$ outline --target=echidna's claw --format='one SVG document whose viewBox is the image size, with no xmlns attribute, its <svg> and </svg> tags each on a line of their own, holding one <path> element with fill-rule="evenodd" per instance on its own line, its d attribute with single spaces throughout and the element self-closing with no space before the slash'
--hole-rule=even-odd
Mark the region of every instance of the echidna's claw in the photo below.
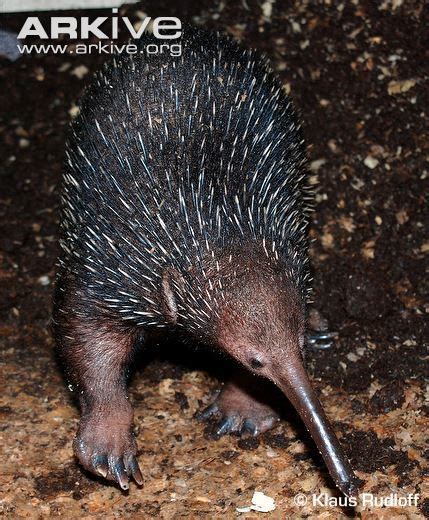
<svg viewBox="0 0 429 520">
<path fill-rule="evenodd" d="M 306 340 L 307 345 L 315 350 L 324 350 L 330 348 L 334 344 L 334 340 L 338 337 L 338 333 L 333 331 L 334 332 L 326 331 L 313 331 L 307 335 Z"/>
<path fill-rule="evenodd" d="M 206 421 L 209 419 L 220 415 L 220 411 L 216 403 L 217 402 L 214 402 L 203 410 L 202 411 L 198 411 L 194 416 L 197 420 L 202 421 Z"/>
<path fill-rule="evenodd" d="M 217 427 L 215 431 L 217 436 L 221 436 L 228 433 L 237 432 L 241 430 L 241 426 L 243 422 L 243 418 L 237 415 L 232 415 L 226 417 L 221 420 Z"/>
<path fill-rule="evenodd" d="M 143 478 L 139 465 L 135 456 L 132 456 L 129 461 L 128 464 L 128 469 L 135 481 L 139 486 L 143 485 Z"/>
<path fill-rule="evenodd" d="M 114 479 L 120 486 L 124 490 L 129 490 L 129 479 L 125 467 L 124 463 L 122 458 L 116 458 L 109 461 L 110 471 Z"/>
<path fill-rule="evenodd" d="M 93 465 L 95 472 L 105 478 L 107 477 L 109 468 L 108 464 L 107 455 L 105 454 L 98 454 L 93 456 Z"/>
<path fill-rule="evenodd" d="M 248 433 L 252 436 L 255 437 L 259 435 L 260 431 L 257 425 L 250 419 L 246 419 L 243 424 L 242 431 L 242 433 Z"/>
</svg>

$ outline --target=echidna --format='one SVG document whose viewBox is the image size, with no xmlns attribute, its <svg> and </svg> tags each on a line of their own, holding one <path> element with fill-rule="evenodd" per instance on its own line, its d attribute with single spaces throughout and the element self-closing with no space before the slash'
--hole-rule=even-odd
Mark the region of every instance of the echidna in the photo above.
<svg viewBox="0 0 429 520">
<path fill-rule="evenodd" d="M 305 149 L 297 118 L 279 80 L 273 75 L 266 61 L 228 38 L 186 26 L 181 37 L 182 55 L 118 55 L 97 74 L 85 94 L 68 143 L 66 169 L 63 180 L 62 247 L 54 303 L 54 326 L 58 349 L 73 387 L 78 391 L 82 415 L 74 447 L 76 456 L 86 469 L 115 481 L 126 490 L 131 476 L 141 485 L 143 479 L 136 459 L 136 445 L 132 432 L 133 412 L 126 393 L 126 376 L 136 348 L 150 328 L 174 327 L 213 347 L 232 355 L 253 377 L 251 393 L 241 377 L 225 386 L 217 401 L 202 415 L 219 417 L 218 433 L 246 430 L 254 435 L 271 427 L 277 419 L 275 412 L 255 396 L 256 374 L 265 377 L 280 388 L 296 408 L 313 437 L 337 485 L 347 496 L 356 493 L 356 479 L 312 388 L 302 362 L 309 280 L 307 231 L 311 200 L 305 166 Z M 140 42 L 143 50 L 149 35 Z"/>
</svg>

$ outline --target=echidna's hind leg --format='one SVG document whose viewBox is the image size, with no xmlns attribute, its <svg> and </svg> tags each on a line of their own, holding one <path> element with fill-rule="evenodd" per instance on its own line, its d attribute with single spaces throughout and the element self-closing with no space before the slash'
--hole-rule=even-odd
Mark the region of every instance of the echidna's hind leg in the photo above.
<svg viewBox="0 0 429 520">
<path fill-rule="evenodd" d="M 327 320 L 324 318 L 318 310 L 310 307 L 307 320 L 308 329 L 306 337 L 306 345 L 315 350 L 323 350 L 332 347 L 338 334 L 337 332 L 329 331 Z"/>
<path fill-rule="evenodd" d="M 253 375 L 244 370 L 235 372 L 233 379 L 225 385 L 215 401 L 211 405 L 196 416 L 199 420 L 209 421 L 213 423 L 213 432 L 217 437 L 229 433 L 248 434 L 256 436 L 272 428 L 279 420 L 279 416 L 275 409 L 277 396 L 272 384 Z"/>
<path fill-rule="evenodd" d="M 91 298 L 74 283 L 65 277 L 58 281 L 54 309 L 54 326 L 58 352 L 63 362 L 66 373 L 79 399 L 81 410 L 81 418 L 78 432 L 73 444 L 75 455 L 87 470 L 119 483 L 122 489 L 128 489 L 129 476 L 132 476 L 137 483 L 142 484 L 142 476 L 136 458 L 136 442 L 132 432 L 133 420 L 133 410 L 127 398 L 126 387 L 127 374 L 137 336 L 135 330 L 129 330 L 123 324 L 115 322 L 102 315 L 95 305 L 91 306 Z"/>
</svg>

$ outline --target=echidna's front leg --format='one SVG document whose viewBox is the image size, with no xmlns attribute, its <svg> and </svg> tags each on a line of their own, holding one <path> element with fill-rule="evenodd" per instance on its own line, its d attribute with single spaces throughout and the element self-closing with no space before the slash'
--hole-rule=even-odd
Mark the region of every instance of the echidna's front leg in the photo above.
<svg viewBox="0 0 429 520">
<path fill-rule="evenodd" d="M 56 302 L 54 317 L 54 324 L 59 354 L 63 361 L 66 372 L 79 398 L 81 409 L 81 418 L 79 428 L 73 444 L 74 452 L 81 464 L 88 470 L 118 483 L 122 489 L 128 489 L 130 475 L 138 484 L 142 484 L 142 476 L 136 458 L 137 447 L 132 430 L 133 422 L 133 410 L 126 395 L 126 377 L 136 337 L 135 333 L 113 325 L 105 318 L 95 315 L 93 309 L 89 309 L 90 317 L 77 309 L 80 305 L 72 299 L 78 298 L 79 292 L 74 292 L 71 301 L 67 301 L 67 294 L 62 302 Z M 89 299 L 83 298 L 87 304 Z"/>
<path fill-rule="evenodd" d="M 78 345 L 79 359 L 75 364 L 73 354 L 69 354 L 70 364 L 75 367 L 75 379 L 78 383 L 77 388 L 80 393 L 79 397 L 82 413 L 78 432 L 73 444 L 75 454 L 84 467 L 109 479 L 118 482 L 122 489 L 128 489 L 128 478 L 132 475 L 138 484 L 142 484 L 142 476 L 136 459 L 137 445 L 132 431 L 133 421 L 133 410 L 126 394 L 126 373 L 134 339 L 128 334 L 114 332 L 106 328 L 89 329 L 92 337 L 90 342 Z M 82 362 L 83 349 L 88 349 Z"/>
<path fill-rule="evenodd" d="M 244 370 L 238 370 L 231 381 L 225 384 L 220 393 L 215 400 L 208 408 L 197 414 L 197 419 L 214 422 L 213 432 L 218 436 L 233 433 L 242 435 L 246 434 L 256 436 L 274 427 L 279 420 L 279 415 L 275 409 L 277 396 L 275 388 L 269 383 L 255 376 Z"/>
</svg>

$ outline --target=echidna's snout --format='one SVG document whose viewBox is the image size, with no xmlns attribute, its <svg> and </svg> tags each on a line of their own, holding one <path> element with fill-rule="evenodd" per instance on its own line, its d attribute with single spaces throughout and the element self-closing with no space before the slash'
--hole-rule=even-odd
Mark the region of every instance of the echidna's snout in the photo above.
<svg viewBox="0 0 429 520">
<path fill-rule="evenodd" d="M 339 489 L 348 497 L 356 496 L 358 491 L 358 480 L 344 452 L 312 386 L 302 363 L 298 349 L 294 353 L 290 353 L 282 366 L 277 368 L 274 374 L 268 377 L 282 390 L 299 414 L 305 424 L 316 444 L 326 464 L 330 474 Z"/>
<path fill-rule="evenodd" d="M 273 382 L 287 397 L 299 414 L 313 438 L 324 460 L 335 483 L 346 496 L 354 496 L 358 491 L 357 479 L 311 384 L 303 364 L 302 353 L 305 331 L 305 309 L 302 296 L 297 286 L 283 278 L 281 272 L 272 271 L 262 264 L 256 266 L 252 264 L 252 256 L 246 265 L 246 258 L 240 259 L 240 267 L 229 280 L 223 278 L 224 297 L 216 313 L 211 341 L 234 358 L 250 371 Z M 168 293 L 164 287 L 164 300 L 169 302 Z M 170 303 L 170 315 L 173 308 Z"/>
<path fill-rule="evenodd" d="M 337 487 L 348 497 L 356 496 L 358 491 L 358 480 L 345 454 L 310 382 L 302 363 L 299 348 L 282 350 L 280 356 L 270 357 L 274 349 L 265 350 L 262 354 L 253 348 L 242 345 L 240 349 L 227 349 L 244 365 L 254 373 L 267 378 L 279 387 L 295 408 L 305 424 L 317 446 Z"/>
<path fill-rule="evenodd" d="M 252 372 L 270 380 L 284 393 L 301 417 L 314 440 L 324 460 L 333 479 L 340 490 L 347 496 L 355 496 L 358 490 L 358 481 L 311 384 L 303 364 L 302 351 L 304 332 L 304 312 L 292 290 L 283 306 L 274 298 L 270 298 L 267 290 L 260 289 L 258 293 L 259 300 L 247 304 L 242 302 L 229 306 L 228 311 L 223 314 L 219 332 L 221 347 Z"/>
<path fill-rule="evenodd" d="M 279 387 L 297 411 L 308 429 L 318 448 L 337 487 L 348 497 L 356 496 L 358 489 L 358 480 L 344 452 L 312 386 L 302 362 L 300 350 L 298 346 L 291 348 L 287 346 L 283 349 L 269 349 L 257 350 L 243 345 L 238 357 L 247 368 L 256 374 L 266 377 Z"/>
</svg>

